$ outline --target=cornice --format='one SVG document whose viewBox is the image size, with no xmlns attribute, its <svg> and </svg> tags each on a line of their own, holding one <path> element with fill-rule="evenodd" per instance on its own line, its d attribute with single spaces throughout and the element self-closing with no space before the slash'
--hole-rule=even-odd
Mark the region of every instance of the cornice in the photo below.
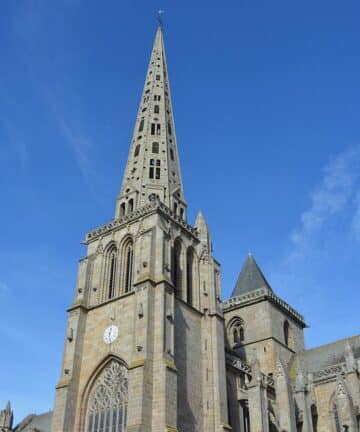
<svg viewBox="0 0 360 432">
<path fill-rule="evenodd" d="M 188 224 L 178 216 L 173 213 L 165 204 L 158 200 L 148 204 L 121 218 L 115 219 L 92 230 L 86 234 L 86 238 L 83 243 L 88 244 L 102 236 L 114 230 L 118 230 L 144 216 L 148 216 L 155 213 L 159 213 L 168 218 L 183 229 L 194 238 L 198 237 L 197 229 Z"/>
<path fill-rule="evenodd" d="M 249 292 L 240 296 L 233 297 L 223 302 L 222 305 L 224 312 L 229 311 L 243 305 L 254 303 L 265 300 L 269 300 L 285 312 L 301 325 L 302 327 L 306 327 L 304 317 L 288 304 L 279 297 L 271 290 L 268 288 L 264 287 L 250 292 Z"/>
</svg>

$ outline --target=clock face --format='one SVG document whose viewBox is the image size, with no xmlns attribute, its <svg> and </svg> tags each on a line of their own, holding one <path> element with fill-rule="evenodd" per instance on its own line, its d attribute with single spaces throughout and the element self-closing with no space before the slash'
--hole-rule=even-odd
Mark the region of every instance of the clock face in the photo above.
<svg viewBox="0 0 360 432">
<path fill-rule="evenodd" d="M 110 325 L 110 326 L 106 328 L 103 335 L 103 339 L 106 344 L 110 344 L 114 342 L 116 339 L 118 335 L 118 327 L 114 325 Z"/>
</svg>

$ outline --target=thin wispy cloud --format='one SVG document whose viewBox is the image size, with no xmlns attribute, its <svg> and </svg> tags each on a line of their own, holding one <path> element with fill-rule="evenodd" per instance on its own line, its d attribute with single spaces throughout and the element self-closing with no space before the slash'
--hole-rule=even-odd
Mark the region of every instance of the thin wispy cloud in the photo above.
<svg viewBox="0 0 360 432">
<path fill-rule="evenodd" d="M 356 147 L 340 154 L 332 160 L 324 167 L 322 179 L 310 195 L 311 203 L 310 207 L 301 214 L 299 227 L 294 230 L 290 237 L 290 252 L 287 258 L 290 262 L 301 257 L 308 252 L 309 247 L 313 245 L 317 235 L 321 232 L 328 221 L 341 214 L 346 214 L 349 221 L 349 232 L 351 232 L 360 239 L 360 147 Z"/>
<path fill-rule="evenodd" d="M 65 114 L 67 111 L 65 107 L 72 98 L 68 96 L 67 100 L 58 96 L 53 90 L 43 87 L 42 92 L 45 98 L 45 101 L 50 108 L 57 127 L 64 139 L 64 142 L 74 155 L 76 162 L 85 181 L 89 182 L 91 177 L 95 174 L 89 155 L 92 145 L 90 138 L 85 134 L 83 132 L 81 122 L 73 116 L 68 119 Z M 74 106 L 74 102 L 70 105 Z"/>
<path fill-rule="evenodd" d="M 6 295 L 10 290 L 8 286 L 5 282 L 1 281 L 0 282 L 0 296 Z"/>
</svg>

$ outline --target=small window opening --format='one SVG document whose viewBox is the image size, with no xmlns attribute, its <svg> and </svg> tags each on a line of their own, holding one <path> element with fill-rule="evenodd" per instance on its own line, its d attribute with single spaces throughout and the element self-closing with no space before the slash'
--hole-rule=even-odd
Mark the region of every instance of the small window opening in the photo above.
<svg viewBox="0 0 360 432">
<path fill-rule="evenodd" d="M 159 153 L 159 143 L 157 142 L 153 142 L 152 145 L 152 153 Z"/>
<path fill-rule="evenodd" d="M 160 80 L 160 75 L 156 75 L 156 80 Z"/>
<path fill-rule="evenodd" d="M 284 324 L 283 328 L 284 334 L 284 341 L 286 346 L 289 346 L 289 325 L 288 321 L 285 321 Z"/>
<path fill-rule="evenodd" d="M 140 149 L 140 144 L 138 144 L 135 149 L 134 156 L 135 157 L 137 157 L 139 155 Z"/>
<path fill-rule="evenodd" d="M 180 208 L 180 217 L 183 221 L 184 217 L 184 208 Z"/>
<path fill-rule="evenodd" d="M 170 122 L 168 122 L 168 132 L 171 136 L 172 133 L 172 130 Z"/>
<path fill-rule="evenodd" d="M 174 154 L 173 149 L 170 148 L 170 156 L 172 161 L 174 161 Z"/>
<path fill-rule="evenodd" d="M 154 113 L 157 114 L 159 113 L 160 109 L 159 110 L 159 105 L 155 105 L 154 108 Z"/>
<path fill-rule="evenodd" d="M 175 202 L 173 206 L 173 209 L 174 215 L 177 215 L 177 211 L 178 207 L 177 203 Z"/>
<path fill-rule="evenodd" d="M 125 214 L 125 203 L 122 203 L 120 207 L 120 215 L 122 218 Z"/>
<path fill-rule="evenodd" d="M 134 203 L 133 199 L 130 199 L 128 203 L 128 213 L 132 213 L 134 208 Z"/>
</svg>

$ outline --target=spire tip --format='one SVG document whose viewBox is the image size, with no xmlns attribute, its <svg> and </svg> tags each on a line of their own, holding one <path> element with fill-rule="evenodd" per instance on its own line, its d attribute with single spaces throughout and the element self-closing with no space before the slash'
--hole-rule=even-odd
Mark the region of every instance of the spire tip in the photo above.
<svg viewBox="0 0 360 432">
<path fill-rule="evenodd" d="M 165 12 L 164 10 L 160 9 L 159 9 L 157 13 L 157 20 L 159 24 L 159 26 L 162 30 L 163 29 L 163 25 L 162 16 Z"/>
</svg>

